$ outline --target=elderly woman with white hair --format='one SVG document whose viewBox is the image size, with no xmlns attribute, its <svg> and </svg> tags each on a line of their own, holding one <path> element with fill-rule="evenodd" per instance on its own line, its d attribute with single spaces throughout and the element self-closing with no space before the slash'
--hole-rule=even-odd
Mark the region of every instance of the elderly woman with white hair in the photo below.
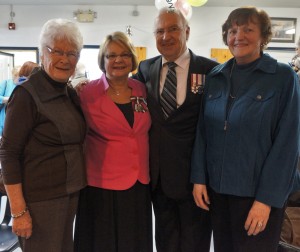
<svg viewBox="0 0 300 252">
<path fill-rule="evenodd" d="M 0 155 L 3 172 L 4 182 L 11 206 L 11 214 L 13 219 L 12 230 L 19 238 L 23 251 L 38 252 L 69 252 L 73 251 L 73 242 L 72 235 L 74 218 L 77 209 L 79 190 L 86 186 L 83 156 L 83 146 L 86 130 L 85 120 L 79 106 L 76 91 L 67 85 L 70 77 L 73 73 L 77 64 L 83 44 L 82 36 L 76 24 L 70 21 L 62 19 L 52 19 L 45 23 L 40 34 L 40 47 L 41 69 L 35 73 L 31 75 L 29 79 L 15 89 L 8 103 L 6 120 L 0 150 Z"/>
</svg>

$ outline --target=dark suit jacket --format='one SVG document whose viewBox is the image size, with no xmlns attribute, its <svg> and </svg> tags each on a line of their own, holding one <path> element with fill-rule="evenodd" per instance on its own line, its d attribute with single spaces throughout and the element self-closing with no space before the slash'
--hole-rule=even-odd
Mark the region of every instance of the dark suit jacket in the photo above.
<svg viewBox="0 0 300 252">
<path fill-rule="evenodd" d="M 159 56 L 143 61 L 139 64 L 138 73 L 133 77 L 146 84 L 147 92 L 147 98 L 148 106 L 152 119 L 152 126 L 150 132 L 150 172 L 152 189 L 156 188 L 159 179 L 160 179 L 162 188 L 165 194 L 170 197 L 176 199 L 181 199 L 187 196 L 191 196 L 192 186 L 190 182 L 190 168 L 191 154 L 193 146 L 197 121 L 202 98 L 202 94 L 194 94 L 191 90 L 191 73 L 206 75 L 218 63 L 203 57 L 197 56 L 190 51 L 191 56 L 187 84 L 187 89 L 186 98 L 183 104 L 165 121 L 160 102 L 160 96 L 159 92 L 160 80 L 160 73 L 162 65 L 162 57 Z"/>
</svg>

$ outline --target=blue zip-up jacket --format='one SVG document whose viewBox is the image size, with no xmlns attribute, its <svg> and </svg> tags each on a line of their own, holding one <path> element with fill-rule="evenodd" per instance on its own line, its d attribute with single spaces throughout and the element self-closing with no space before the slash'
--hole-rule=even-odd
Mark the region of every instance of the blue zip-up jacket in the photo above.
<svg viewBox="0 0 300 252">
<path fill-rule="evenodd" d="M 264 53 L 253 71 L 250 79 L 243 83 L 239 83 L 239 91 L 230 108 L 226 111 L 230 88 L 230 69 L 233 63 L 233 59 L 214 68 L 207 78 L 202 111 L 198 123 L 192 162 L 191 182 L 197 184 L 206 184 L 218 193 L 246 197 L 253 197 L 257 200 L 271 206 L 282 208 L 293 186 L 299 153 L 300 111 L 300 94 L 298 78 L 290 66 L 279 62 Z"/>
<path fill-rule="evenodd" d="M 3 98 L 5 97 L 9 97 L 15 88 L 17 84 L 11 79 L 7 80 L 5 80 L 1 82 L 0 83 L 0 104 L 2 104 L 0 110 L 0 135 L 2 135 L 2 133 L 4 126 L 5 118 L 6 114 L 5 110 L 6 108 L 6 104 L 3 104 Z"/>
</svg>

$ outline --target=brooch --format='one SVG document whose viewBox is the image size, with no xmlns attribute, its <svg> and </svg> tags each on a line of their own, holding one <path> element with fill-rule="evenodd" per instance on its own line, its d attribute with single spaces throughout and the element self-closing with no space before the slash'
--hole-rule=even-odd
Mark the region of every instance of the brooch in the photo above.
<svg viewBox="0 0 300 252">
<path fill-rule="evenodd" d="M 146 99 L 144 97 L 140 96 L 141 97 L 135 96 L 131 96 L 130 99 L 132 102 L 133 108 L 135 112 L 140 112 L 144 113 L 148 111 Z"/>
<path fill-rule="evenodd" d="M 203 74 L 193 74 L 192 72 L 191 77 L 191 92 L 195 94 L 202 94 L 204 89 L 205 75 Z"/>
</svg>

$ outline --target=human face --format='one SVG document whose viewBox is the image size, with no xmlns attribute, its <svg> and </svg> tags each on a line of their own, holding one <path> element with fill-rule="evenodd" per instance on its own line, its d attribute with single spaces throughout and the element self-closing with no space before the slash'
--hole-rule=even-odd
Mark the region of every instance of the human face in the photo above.
<svg viewBox="0 0 300 252">
<path fill-rule="evenodd" d="M 43 54 L 41 57 L 41 61 L 45 71 L 55 81 L 64 83 L 68 81 L 70 77 L 74 72 L 77 63 L 79 58 L 79 53 L 76 49 L 74 45 L 64 40 L 58 40 L 51 43 L 44 48 Z"/>
<path fill-rule="evenodd" d="M 261 30 L 258 24 L 258 22 L 254 23 L 250 21 L 247 23 L 239 26 L 235 24 L 228 30 L 227 41 L 228 46 L 238 65 L 239 64 L 246 64 L 252 62 L 260 57 L 261 46 L 264 42 L 261 36 Z"/>
<path fill-rule="evenodd" d="M 179 57 L 185 52 L 187 48 L 186 41 L 188 40 L 190 29 L 188 26 L 184 25 L 180 17 L 173 13 L 163 13 L 156 19 L 156 28 L 155 32 L 156 44 L 158 50 L 167 61 L 175 61 Z"/>
<path fill-rule="evenodd" d="M 108 44 L 105 55 L 104 56 L 105 60 L 104 61 L 104 66 L 106 73 L 107 79 L 124 78 L 124 77 L 128 78 L 128 74 L 132 71 L 132 55 L 128 49 L 126 47 L 119 43 L 113 41 Z"/>
</svg>

